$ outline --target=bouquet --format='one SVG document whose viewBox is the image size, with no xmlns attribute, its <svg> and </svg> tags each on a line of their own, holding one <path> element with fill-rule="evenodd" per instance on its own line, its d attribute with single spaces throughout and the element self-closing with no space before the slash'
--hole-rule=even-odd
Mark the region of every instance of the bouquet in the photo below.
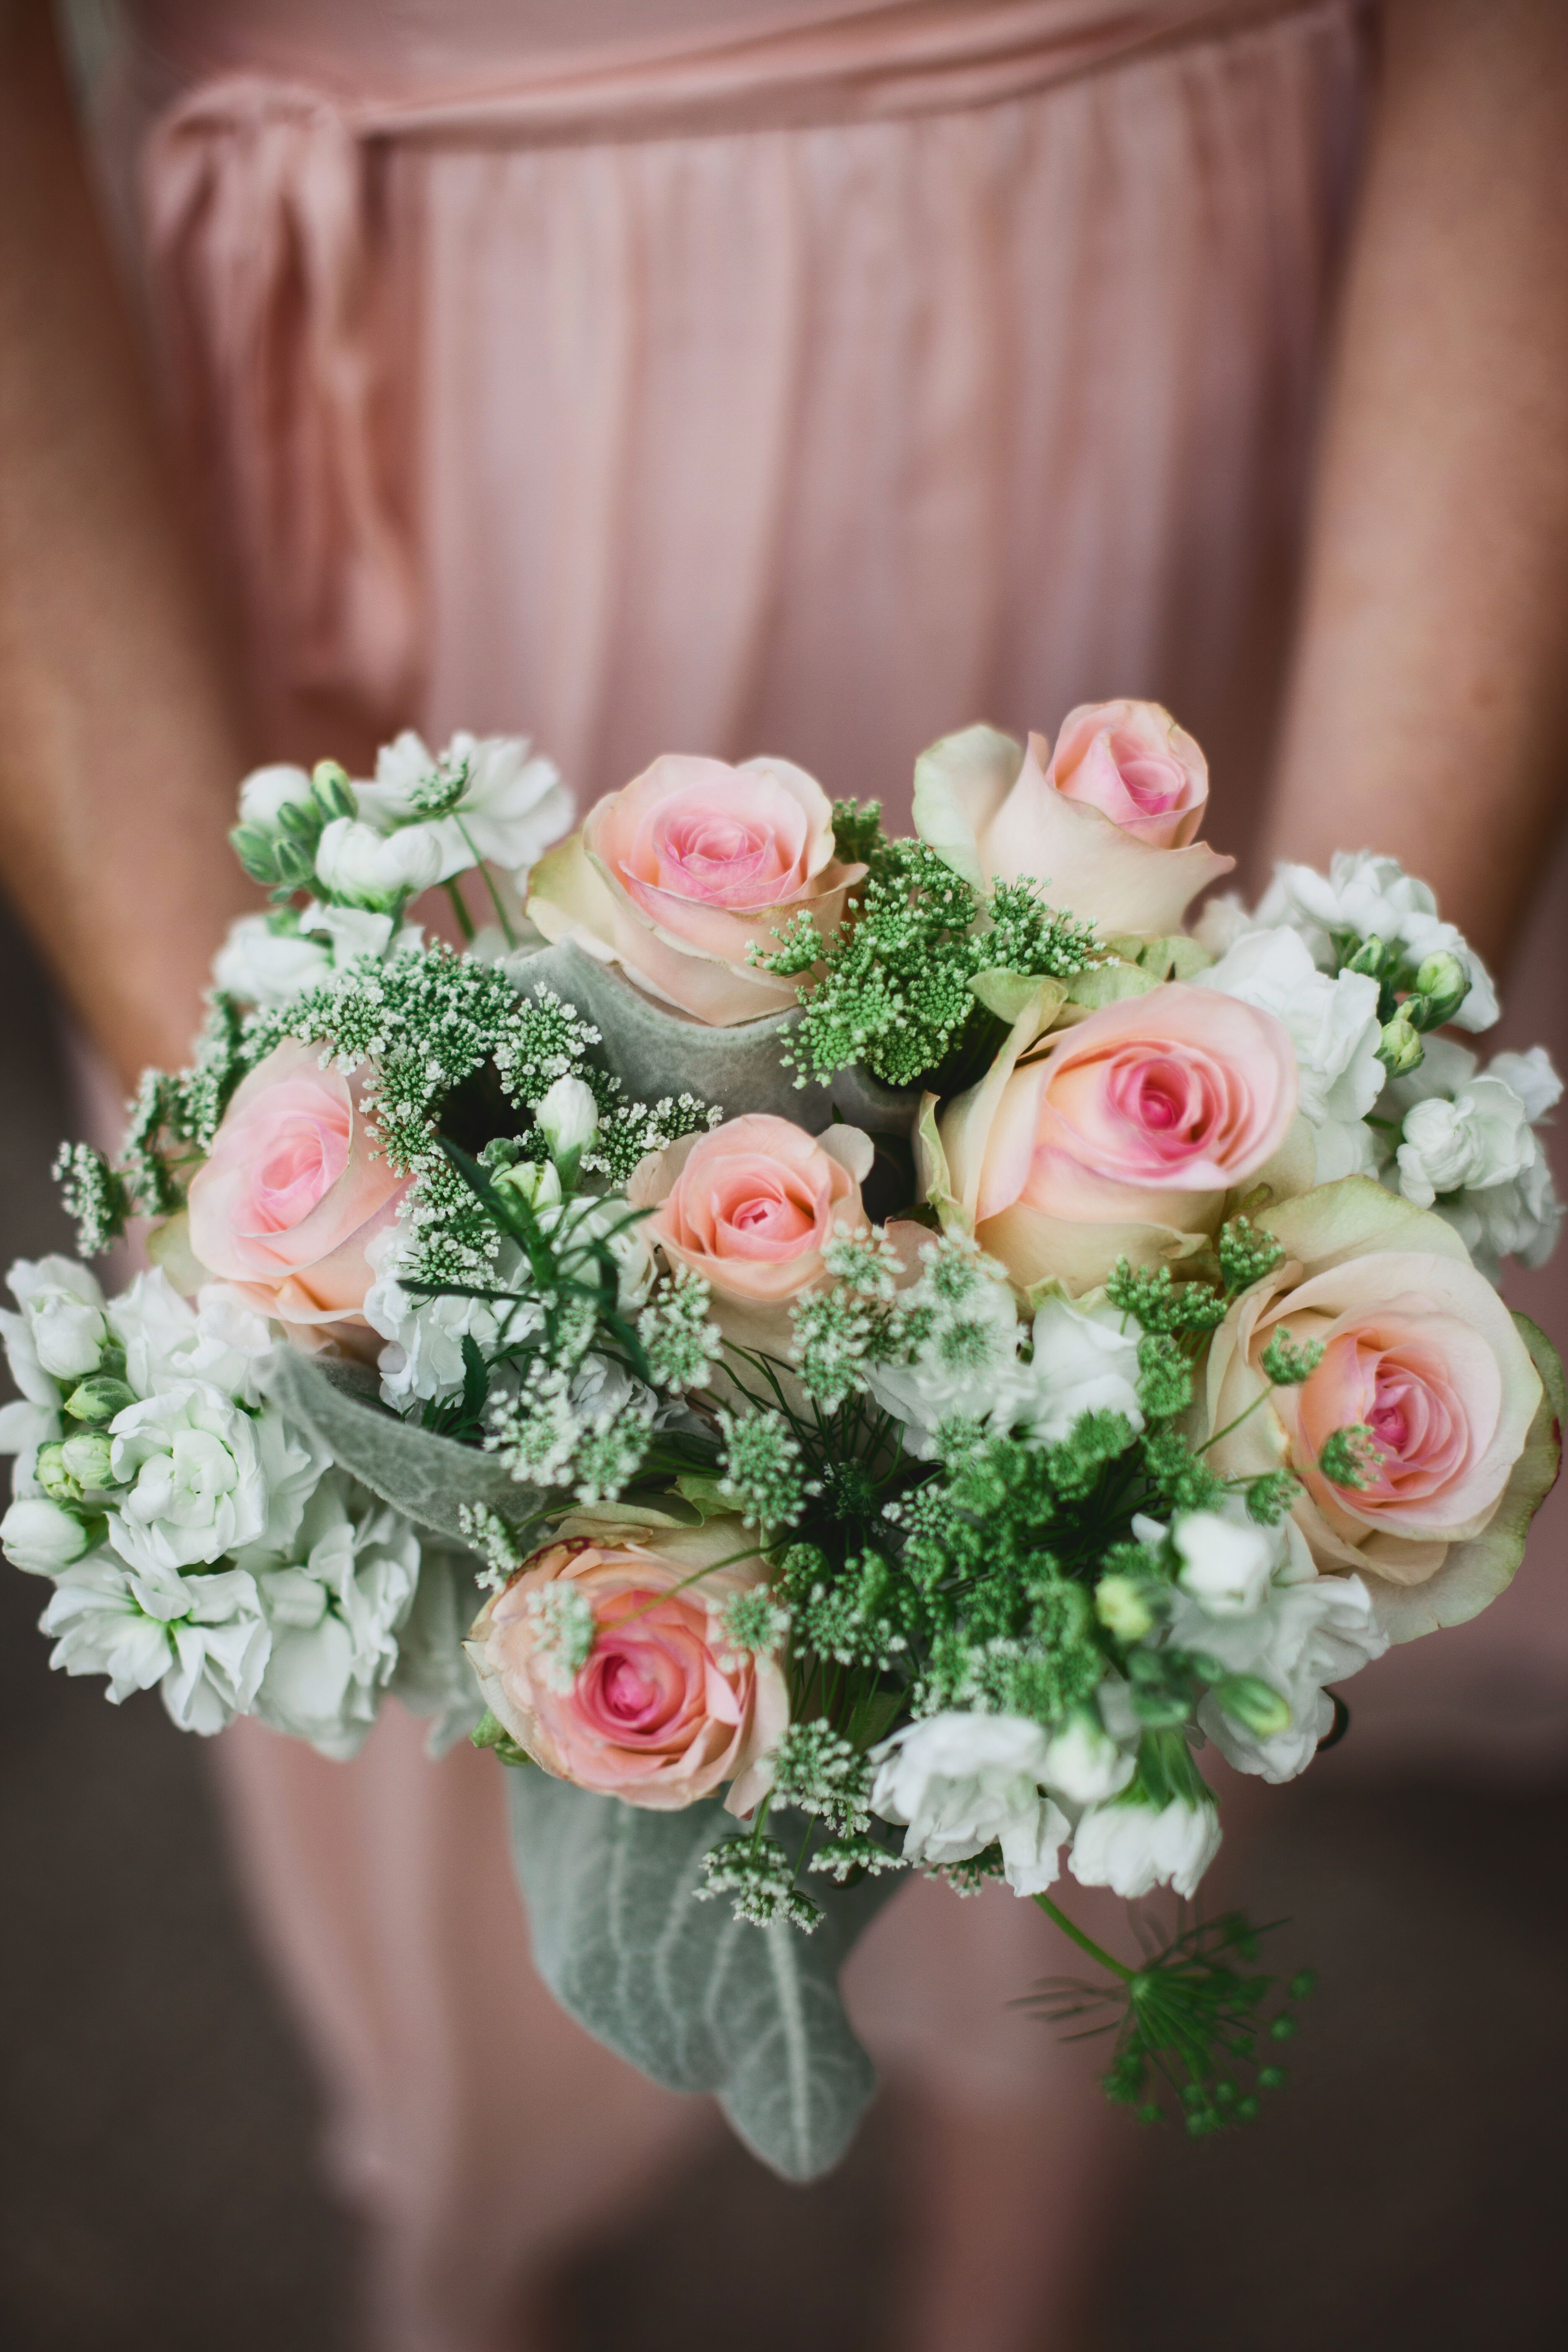
<svg viewBox="0 0 1568 2352">
<path fill-rule="evenodd" d="M 20 1399 L 3 1416 L 16 1475 L 0 1539 L 15 1566 L 47 1579 L 54 1664 L 125 1696 L 156 1685 L 177 1725 L 207 1735 L 246 1713 L 336 1758 L 353 1754 L 389 1694 L 497 1758 L 541 1971 L 584 2025 L 665 2084 L 716 2093 L 752 2148 L 793 2178 L 834 2162 L 873 2085 L 837 1990 L 852 1938 L 910 1870 L 1036 1902 L 1080 1946 L 1093 1974 L 1036 1990 L 1041 2010 L 1104 2025 L 1110 2095 L 1200 2134 L 1256 2114 L 1309 1979 L 1267 1973 L 1245 1918 L 1189 1910 L 1221 1839 L 1206 1756 L 1280 1783 L 1348 1723 L 1342 1686 L 1390 1646 L 1470 1618 L 1509 1583 L 1558 1463 L 1563 1376 L 1553 1347 L 1496 1292 L 1503 1260 L 1542 1261 L 1561 1221 L 1538 1128 L 1563 1091 L 1543 1051 L 1479 1058 L 1462 1041 L 1498 1017 L 1489 974 L 1419 882 L 1371 854 L 1279 870 L 1261 906 L 1198 898 L 1230 866 L 1199 839 L 1209 788 L 1200 749 L 1161 709 L 1126 700 L 1072 711 L 1052 747 L 972 727 L 918 761 L 910 839 L 785 761 L 662 757 L 581 824 L 552 766 L 513 740 L 397 738 L 363 783 L 333 764 L 262 769 L 244 784 L 235 847 L 272 906 L 233 927 L 190 1068 L 144 1076 L 119 1159 L 69 1146 L 59 1168 L 87 1255 L 139 1224 L 148 1266 L 114 1297 L 77 1261 L 19 1262 L 3 1328 Z M 1168 1941 L 1118 1958 L 1072 1921 L 1071 1885 L 1177 1900 Z M 463 945 L 427 936 L 407 909 L 439 887 Z"/>
</svg>

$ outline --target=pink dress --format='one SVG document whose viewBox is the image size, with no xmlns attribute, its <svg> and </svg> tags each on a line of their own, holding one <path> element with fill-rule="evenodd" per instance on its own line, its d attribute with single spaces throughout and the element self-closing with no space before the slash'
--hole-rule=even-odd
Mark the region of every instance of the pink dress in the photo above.
<svg viewBox="0 0 1568 2352">
<path fill-rule="evenodd" d="M 559 760 L 584 805 L 667 750 L 788 752 L 837 793 L 879 794 L 902 814 L 914 753 L 972 718 L 1051 730 L 1074 702 L 1131 692 L 1167 702 L 1211 753 L 1216 836 L 1243 848 L 1265 776 L 1336 266 L 1354 183 L 1369 68 L 1352 0 L 135 0 L 97 88 L 102 153 L 123 204 L 182 431 L 238 586 L 279 743 L 315 755 L 401 723 L 529 731 Z M 466 1749 L 429 1767 L 416 1726 L 391 1711 L 358 1763 L 339 1767 L 242 1725 L 222 1745 L 260 1927 L 282 1965 L 334 2094 L 336 2167 L 389 2225 L 382 2341 L 437 2352 L 492 2340 L 512 2269 L 631 2184 L 703 2111 L 654 2090 L 586 2042 L 533 1979 L 503 1846 L 499 1769 Z M 1003 2007 L 1044 1965 L 1033 1906 L 914 1887 L 881 1919 L 851 1968 L 851 1993 L 871 2042 L 976 2096 L 1072 2097 L 1082 2060 Z M 1564 1659 L 1540 1643 L 1528 1702 L 1505 1631 L 1494 1645 L 1498 1710 L 1563 1743 Z M 1406 1714 L 1449 1735 L 1476 1711 L 1457 1640 L 1436 1709 L 1406 1676 Z"/>
</svg>

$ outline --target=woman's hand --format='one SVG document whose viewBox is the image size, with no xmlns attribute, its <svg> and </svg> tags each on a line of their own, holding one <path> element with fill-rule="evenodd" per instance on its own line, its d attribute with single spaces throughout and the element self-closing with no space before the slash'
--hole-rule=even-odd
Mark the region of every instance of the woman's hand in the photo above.
<svg viewBox="0 0 1568 2352">
<path fill-rule="evenodd" d="M 143 371 L 88 185 L 47 5 L 0 8 L 0 877 L 76 1011 L 125 1083 L 148 1062 L 176 1066 L 186 1060 L 212 951 L 230 917 L 251 899 L 224 838 L 248 747 L 207 592 L 193 559 L 146 392 Z"/>
<path fill-rule="evenodd" d="M 1386 0 L 1377 123 L 1352 252 L 1316 501 L 1299 647 L 1268 851 L 1324 864 L 1333 848 L 1369 847 L 1394 854 L 1435 886 L 1444 910 L 1494 963 L 1506 963 L 1568 790 L 1568 8 L 1562 0 Z"/>
</svg>

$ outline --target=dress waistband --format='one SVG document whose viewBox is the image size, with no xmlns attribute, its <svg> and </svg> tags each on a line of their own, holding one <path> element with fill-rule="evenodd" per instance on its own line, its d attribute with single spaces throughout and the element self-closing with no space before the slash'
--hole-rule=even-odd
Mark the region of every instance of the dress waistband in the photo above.
<svg viewBox="0 0 1568 2352">
<path fill-rule="evenodd" d="M 1359 0 L 898 0 L 814 22 L 542 67 L 472 89 L 353 103 L 259 75 L 228 74 L 192 89 L 154 122 L 140 160 L 147 264 L 184 425 L 208 455 L 258 610 L 267 669 L 296 685 L 347 686 L 376 714 L 405 714 L 417 668 L 418 605 L 414 562 L 377 441 L 376 255 L 365 163 L 381 142 L 574 144 L 907 118 L 992 106 L 1163 51 L 1293 17 L 1331 19 L 1354 14 Z"/>
</svg>

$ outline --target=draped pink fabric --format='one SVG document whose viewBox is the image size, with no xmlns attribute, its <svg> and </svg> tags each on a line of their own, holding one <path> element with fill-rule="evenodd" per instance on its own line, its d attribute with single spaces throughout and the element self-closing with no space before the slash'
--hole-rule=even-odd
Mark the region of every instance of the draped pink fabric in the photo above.
<svg viewBox="0 0 1568 2352">
<path fill-rule="evenodd" d="M 1217 838 L 1242 846 L 1260 789 L 1288 623 L 1310 436 L 1365 93 L 1366 53 L 1353 0 L 405 0 L 385 11 L 343 0 L 141 0 L 104 110 L 107 148 L 138 149 L 144 278 L 187 453 L 241 585 L 280 744 L 324 752 L 303 716 L 323 694 L 374 723 L 527 730 L 559 760 L 584 803 L 672 748 L 736 758 L 772 749 L 900 812 L 921 745 L 973 718 L 1050 730 L 1074 702 L 1131 692 L 1165 700 L 1211 754 Z M 512 2273 L 700 2126 L 701 2116 L 592 2050 L 533 1979 L 503 1849 L 498 1769 L 468 1750 L 430 1768 L 409 1719 L 389 1712 L 359 1762 L 341 1768 L 241 1725 L 221 1746 L 259 1924 L 291 1985 L 336 2099 L 336 2163 L 386 2225 L 380 2341 L 415 2352 L 463 2352 L 499 2340 Z M 1023 2097 L 1087 2130 L 1072 2094 L 1081 2062 L 1004 2005 L 1047 1964 L 1033 1906 L 915 1887 L 884 1916 L 850 1971 L 857 2011 L 876 2044 L 977 2097 Z M 1477 1701 L 1455 1641 L 1435 1715 L 1407 1672 L 1408 1723 L 1461 1729 Z M 1521 1641 L 1500 1612 L 1488 1662 L 1499 1717 L 1519 1713 Z M 1563 1740 L 1551 1636 L 1535 1642 L 1540 1741 Z"/>
</svg>

